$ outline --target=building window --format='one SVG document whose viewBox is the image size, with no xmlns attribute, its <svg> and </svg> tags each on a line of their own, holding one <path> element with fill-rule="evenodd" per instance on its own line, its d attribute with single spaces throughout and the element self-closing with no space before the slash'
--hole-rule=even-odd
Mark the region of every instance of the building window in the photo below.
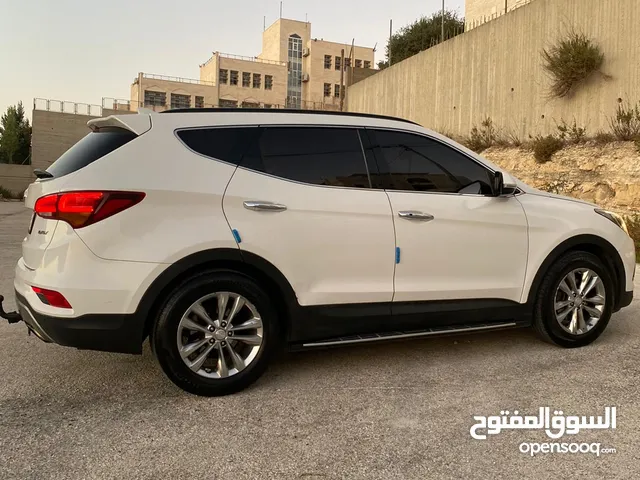
<svg viewBox="0 0 640 480">
<path fill-rule="evenodd" d="M 331 84 L 329 83 L 324 83 L 324 97 L 331 97 Z"/>
<path fill-rule="evenodd" d="M 371 61 L 364 61 L 364 68 L 366 69 L 370 69 L 371 67 Z"/>
<path fill-rule="evenodd" d="M 340 70 L 342 65 L 341 64 L 341 57 L 337 56 L 335 58 L 335 70 Z"/>
<path fill-rule="evenodd" d="M 261 88 L 261 74 L 255 74 L 254 72 L 253 77 L 253 88 Z"/>
<path fill-rule="evenodd" d="M 265 75 L 265 80 L 264 87 L 265 85 L 265 90 L 272 90 L 273 86 L 273 76 L 269 75 Z"/>
<path fill-rule="evenodd" d="M 241 103 L 242 108 L 260 108 L 260 104 L 259 103 L 251 102 L 245 102 L 247 101 Z"/>
<path fill-rule="evenodd" d="M 166 92 L 160 92 L 145 90 L 144 95 L 144 106 L 159 106 L 163 107 L 166 106 Z"/>
<path fill-rule="evenodd" d="M 219 71 L 220 83 L 223 84 L 227 84 L 228 82 L 228 70 L 224 69 L 220 69 Z"/>
<path fill-rule="evenodd" d="M 251 73 L 247 72 L 243 72 L 242 75 L 242 86 L 245 87 L 250 87 L 251 85 Z"/>
<path fill-rule="evenodd" d="M 272 104 L 266 104 L 265 102 L 264 107 L 264 109 L 272 109 Z"/>
<path fill-rule="evenodd" d="M 237 108 L 237 101 L 221 99 L 219 101 L 219 107 L 222 108 Z"/>
<path fill-rule="evenodd" d="M 332 56 L 330 55 L 324 55 L 324 68 L 327 69 L 331 69 L 332 63 Z"/>
<path fill-rule="evenodd" d="M 239 73 L 240 72 L 231 70 L 230 73 L 230 85 L 238 86 L 238 75 Z"/>
<path fill-rule="evenodd" d="M 190 108 L 191 104 L 191 95 L 175 94 L 171 93 L 171 108 Z"/>
<path fill-rule="evenodd" d="M 337 98 L 341 97 L 340 96 L 340 86 L 339 84 L 335 84 L 334 89 L 334 96 Z"/>
<path fill-rule="evenodd" d="M 362 60 L 356 59 L 355 62 L 355 67 L 358 68 L 362 68 Z"/>
<path fill-rule="evenodd" d="M 302 87 L 302 40 L 300 36 L 296 34 L 292 34 L 288 39 L 288 68 L 287 91 L 286 106 L 289 108 L 295 108 L 297 109 L 301 107 Z"/>
<path fill-rule="evenodd" d="M 350 67 L 351 67 L 351 58 L 345 58 L 345 68 Z"/>
<path fill-rule="evenodd" d="M 204 108 L 204 97 L 202 96 L 195 96 L 195 107 L 198 108 Z"/>
</svg>

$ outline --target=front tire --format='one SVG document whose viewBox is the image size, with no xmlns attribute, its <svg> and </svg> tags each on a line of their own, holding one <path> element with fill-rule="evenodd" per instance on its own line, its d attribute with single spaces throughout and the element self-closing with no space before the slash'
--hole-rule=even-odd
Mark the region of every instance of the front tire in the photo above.
<svg viewBox="0 0 640 480">
<path fill-rule="evenodd" d="M 613 282 L 608 271 L 598 257 L 587 252 L 578 251 L 569 253 L 559 259 L 547 272 L 540 287 L 534 309 L 534 328 L 540 337 L 544 340 L 566 348 L 573 348 L 585 346 L 596 340 L 605 329 L 611 317 L 614 300 Z"/>
<path fill-rule="evenodd" d="M 161 367 L 170 380 L 185 391 L 202 396 L 219 396 L 234 393 L 244 389 L 257 380 L 266 370 L 270 356 L 277 343 L 277 315 L 267 294 L 251 279 L 243 275 L 228 271 L 213 271 L 199 274 L 185 281 L 173 291 L 157 318 L 151 333 L 153 351 Z"/>
</svg>

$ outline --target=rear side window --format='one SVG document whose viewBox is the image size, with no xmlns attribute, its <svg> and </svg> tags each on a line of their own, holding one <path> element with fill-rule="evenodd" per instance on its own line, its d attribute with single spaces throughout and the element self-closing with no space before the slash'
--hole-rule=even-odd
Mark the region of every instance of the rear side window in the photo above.
<svg viewBox="0 0 640 480">
<path fill-rule="evenodd" d="M 264 130 L 259 143 L 259 151 L 248 152 L 241 166 L 279 177 L 309 184 L 355 188 L 370 188 L 369 176 L 357 129 L 310 127 L 271 127 Z"/>
<path fill-rule="evenodd" d="M 238 128 L 205 128 L 176 131 L 177 135 L 187 147 L 199 154 L 236 165 L 240 164 L 244 152 L 251 143 L 256 144 L 260 128 L 254 127 L 240 127 Z"/>
<path fill-rule="evenodd" d="M 87 166 L 102 157 L 114 151 L 135 138 L 136 134 L 128 130 L 119 128 L 106 128 L 88 134 L 68 150 L 51 165 L 46 170 L 57 178 L 67 175 Z"/>
</svg>

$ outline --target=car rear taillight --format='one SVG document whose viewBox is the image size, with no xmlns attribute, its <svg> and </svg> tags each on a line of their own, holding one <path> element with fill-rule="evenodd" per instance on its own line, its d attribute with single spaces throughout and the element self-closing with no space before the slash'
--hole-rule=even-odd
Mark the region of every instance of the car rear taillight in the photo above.
<svg viewBox="0 0 640 480">
<path fill-rule="evenodd" d="M 60 308 L 71 309 L 72 307 L 63 295 L 59 292 L 38 287 L 32 286 L 33 291 L 35 292 L 38 297 L 44 304 Z"/>
<path fill-rule="evenodd" d="M 34 209 L 35 213 L 42 218 L 65 221 L 75 228 L 81 228 L 95 223 L 116 214 L 137 204 L 146 196 L 141 192 L 103 191 L 77 191 L 48 195 L 40 198 L 36 201 Z"/>
</svg>

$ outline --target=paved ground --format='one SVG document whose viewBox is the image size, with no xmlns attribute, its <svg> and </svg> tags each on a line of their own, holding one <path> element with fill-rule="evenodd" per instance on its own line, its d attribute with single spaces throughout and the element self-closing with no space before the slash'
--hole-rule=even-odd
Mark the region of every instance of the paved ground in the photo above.
<svg viewBox="0 0 640 480">
<path fill-rule="evenodd" d="M 164 378 L 147 347 L 142 357 L 86 352 L 43 343 L 26 335 L 24 326 L 0 324 L 0 478 L 81 478 L 387 478 L 640 478 L 640 381 L 640 330 L 639 305 L 635 300 L 631 307 L 615 315 L 605 334 L 591 347 L 567 351 L 540 342 L 528 331 L 511 331 L 337 349 L 283 356 L 256 385 L 234 396 L 215 399 L 199 398 L 181 392 Z M 613 455 L 549 454 L 532 458 L 518 451 L 519 443 L 551 441 L 540 431 L 509 431 L 480 442 L 469 437 L 474 415 L 497 415 L 502 408 L 535 413 L 541 405 L 581 415 L 602 415 L 605 406 L 618 406 L 617 430 L 589 431 L 559 441 L 598 442 L 618 450 Z M 12 294 L 13 267 L 30 218 L 20 203 L 0 203 L 0 293 Z"/>
</svg>

